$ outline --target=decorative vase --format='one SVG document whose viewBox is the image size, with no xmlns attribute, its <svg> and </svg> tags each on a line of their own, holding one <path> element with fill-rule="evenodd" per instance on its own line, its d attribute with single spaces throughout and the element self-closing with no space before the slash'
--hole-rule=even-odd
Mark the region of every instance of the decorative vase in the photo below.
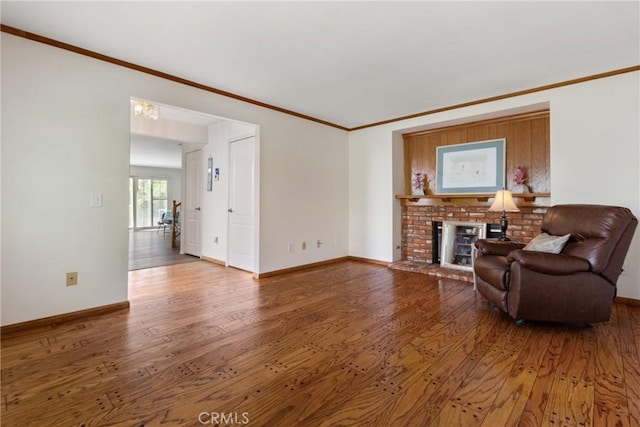
<svg viewBox="0 0 640 427">
<path fill-rule="evenodd" d="M 412 195 L 425 195 L 424 189 L 420 187 L 414 187 L 412 191 Z"/>
<path fill-rule="evenodd" d="M 524 184 L 516 184 L 512 189 L 512 193 L 516 194 L 529 193 L 530 193 L 530 189 L 529 189 L 528 185 Z"/>
</svg>

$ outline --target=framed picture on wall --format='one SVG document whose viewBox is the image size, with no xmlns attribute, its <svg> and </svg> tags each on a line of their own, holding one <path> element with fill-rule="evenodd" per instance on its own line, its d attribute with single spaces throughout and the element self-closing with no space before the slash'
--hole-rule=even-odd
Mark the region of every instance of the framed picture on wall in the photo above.
<svg viewBox="0 0 640 427">
<path fill-rule="evenodd" d="M 505 138 L 499 139 L 436 147 L 436 193 L 441 194 L 467 194 L 494 193 L 505 185 Z"/>
<path fill-rule="evenodd" d="M 213 161 L 212 157 L 209 157 L 207 161 L 207 191 L 212 191 L 213 168 Z"/>
</svg>

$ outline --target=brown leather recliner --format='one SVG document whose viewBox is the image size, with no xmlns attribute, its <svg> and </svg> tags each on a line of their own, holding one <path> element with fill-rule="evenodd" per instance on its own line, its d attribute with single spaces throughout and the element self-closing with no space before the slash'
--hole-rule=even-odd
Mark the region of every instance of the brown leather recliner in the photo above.
<svg viewBox="0 0 640 427">
<path fill-rule="evenodd" d="M 474 265 L 477 290 L 493 304 L 517 320 L 548 321 L 566 323 L 591 323 L 609 320 L 616 291 L 616 285 L 638 221 L 628 208 L 594 205 L 559 205 L 549 208 L 542 221 L 541 231 L 551 235 L 559 236 L 571 234 L 560 254 L 523 250 L 524 244 L 508 241 L 480 240 L 476 242 L 477 254 Z"/>
</svg>

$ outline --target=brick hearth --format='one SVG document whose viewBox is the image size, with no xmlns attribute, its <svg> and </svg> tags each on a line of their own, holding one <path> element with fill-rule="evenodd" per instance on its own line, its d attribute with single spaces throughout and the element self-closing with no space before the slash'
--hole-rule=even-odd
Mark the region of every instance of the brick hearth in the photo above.
<svg viewBox="0 0 640 427">
<path fill-rule="evenodd" d="M 452 269 L 450 268 L 444 268 L 437 264 L 411 261 L 399 261 L 389 264 L 388 267 L 395 270 L 407 271 L 424 274 L 431 276 L 442 278 L 453 279 L 468 282 L 473 282 L 473 273 L 468 271 Z"/>
</svg>

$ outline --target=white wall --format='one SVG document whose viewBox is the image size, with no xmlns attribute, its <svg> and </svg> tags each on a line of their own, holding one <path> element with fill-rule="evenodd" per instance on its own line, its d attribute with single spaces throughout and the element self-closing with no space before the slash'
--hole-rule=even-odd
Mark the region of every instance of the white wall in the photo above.
<svg viewBox="0 0 640 427">
<path fill-rule="evenodd" d="M 351 133 L 349 145 L 349 255 L 382 261 L 391 261 L 398 258 L 393 256 L 394 245 L 400 245 L 400 240 L 394 241 L 393 229 L 394 193 L 393 168 L 393 152 L 392 135 L 390 131 L 375 127 Z"/>
<path fill-rule="evenodd" d="M 348 206 L 347 173 L 348 134 L 343 131 L 168 81 L 3 33 L 1 37 L 2 47 L 2 215 L 2 244 L 1 257 L 3 325 L 120 302 L 127 300 L 127 216 L 129 163 L 130 96 L 255 124 L 260 127 L 260 246 L 259 273 L 346 255 Z M 339 244 L 287 254 L 287 242 L 315 238 L 335 239 Z M 103 193 L 104 207 L 89 208 L 89 195 L 94 192 Z M 79 285 L 65 287 L 65 272 L 79 272 Z"/>
<path fill-rule="evenodd" d="M 348 255 L 348 212 L 349 206 L 348 183 L 348 140 L 346 131 L 343 138 L 327 138 L 324 134 L 332 129 L 318 124 L 312 131 L 305 131 L 305 123 L 292 118 L 285 127 L 260 127 L 261 155 L 260 207 L 261 213 L 260 272 L 267 272 Z M 295 141 L 288 141 L 287 133 L 296 134 Z M 269 150 L 265 150 L 265 140 L 271 141 Z M 307 250 L 302 250 L 302 241 L 307 241 Z M 293 243 L 293 252 L 288 252 L 288 243 Z M 317 239 L 323 242 L 320 248 L 316 246 Z"/>
<path fill-rule="evenodd" d="M 168 192 L 167 196 L 169 210 L 171 208 L 173 199 L 180 203 L 182 196 L 182 169 L 162 168 L 140 166 L 130 165 L 130 176 L 133 176 L 143 178 L 164 178 L 168 179 Z"/>
<path fill-rule="evenodd" d="M 428 127 L 436 127 L 454 122 L 470 121 L 522 110 L 534 105 L 549 105 L 551 117 L 551 182 L 552 204 L 581 202 L 627 206 L 640 218 L 640 71 L 549 90 L 430 115 L 353 132 L 349 136 L 350 155 L 349 170 L 350 175 L 349 250 L 350 255 L 387 261 L 398 260 L 398 251 L 394 249 L 401 242 L 396 232 L 400 219 L 396 209 L 400 201 L 393 201 L 394 189 L 401 188 L 402 174 L 394 173 L 400 163 L 394 160 L 394 144 L 402 143 L 397 135 L 405 130 Z M 619 278 L 618 296 L 640 299 L 640 230 L 637 230 L 627 258 L 624 275 Z"/>
<path fill-rule="evenodd" d="M 104 83 L 114 78 L 106 68 L 97 66 L 95 61 L 78 57 L 70 61 L 53 49 L 2 34 L 2 267 L 2 325 L 124 301 L 127 297 L 127 229 L 128 173 L 129 107 L 127 98 L 117 96 L 119 89 Z M 94 192 L 103 194 L 103 208 L 89 207 L 89 195 Z M 65 272 L 78 271 L 78 286 L 65 287 Z"/>
</svg>

